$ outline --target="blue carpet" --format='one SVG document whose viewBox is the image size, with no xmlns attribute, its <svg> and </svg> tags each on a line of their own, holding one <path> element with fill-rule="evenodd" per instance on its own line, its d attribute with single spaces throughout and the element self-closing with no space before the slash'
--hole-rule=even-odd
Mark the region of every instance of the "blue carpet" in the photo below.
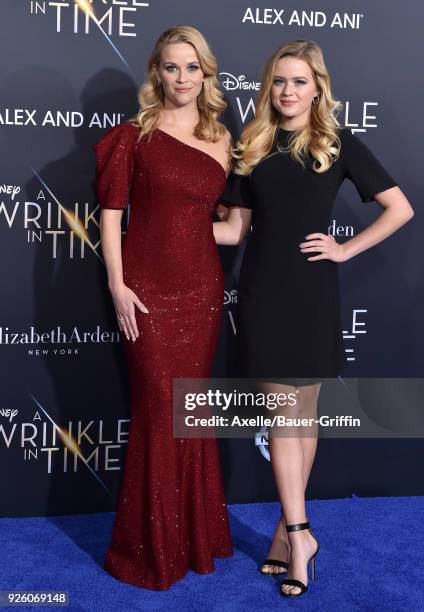
<svg viewBox="0 0 424 612">
<path fill-rule="evenodd" d="M 316 563 L 317 581 L 309 581 L 310 590 L 299 598 L 289 600 L 279 596 L 278 587 L 281 577 L 264 577 L 256 570 L 267 551 L 272 533 L 279 515 L 279 506 L 274 503 L 229 505 L 235 554 L 232 558 L 217 560 L 215 573 L 201 576 L 192 572 L 165 592 L 153 592 L 119 582 L 102 569 L 104 553 L 109 541 L 113 513 L 39 518 L 0 519 L 1 570 L 0 589 L 27 590 L 67 590 L 70 595 L 70 610 L 115 612 L 138 610 L 219 611 L 272 610 L 278 606 L 303 610 L 344 611 L 424 611 L 424 520 L 424 497 L 358 498 L 351 499 L 307 501 L 307 514 L 321 546 Z M 40 608 L 27 606 L 16 610 L 36 610 Z"/>
</svg>

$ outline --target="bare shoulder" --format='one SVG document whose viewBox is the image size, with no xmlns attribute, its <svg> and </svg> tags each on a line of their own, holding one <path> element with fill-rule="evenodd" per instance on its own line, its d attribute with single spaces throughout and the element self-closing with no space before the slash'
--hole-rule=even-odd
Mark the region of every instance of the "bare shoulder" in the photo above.
<svg viewBox="0 0 424 612">
<path fill-rule="evenodd" d="M 225 132 L 225 133 L 222 140 L 223 140 L 223 142 L 226 147 L 227 148 L 234 145 L 233 137 L 232 136 L 228 129 L 224 126 Z"/>
<path fill-rule="evenodd" d="M 218 145 L 221 150 L 227 154 L 229 154 L 230 150 L 234 147 L 234 141 L 232 136 L 228 129 L 224 126 L 223 126 L 225 130 L 224 134 L 216 144 Z"/>
</svg>

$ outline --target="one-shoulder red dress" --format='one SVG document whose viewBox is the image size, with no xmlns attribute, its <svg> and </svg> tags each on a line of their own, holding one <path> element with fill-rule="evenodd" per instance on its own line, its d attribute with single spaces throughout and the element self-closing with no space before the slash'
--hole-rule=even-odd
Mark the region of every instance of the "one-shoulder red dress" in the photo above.
<svg viewBox="0 0 424 612">
<path fill-rule="evenodd" d="M 133 290 L 150 312 L 145 314 L 136 309 L 136 318 L 139 335 L 135 342 L 122 335 L 128 367 L 131 403 L 131 420 L 121 488 L 111 541 L 105 557 L 105 569 L 119 580 L 149 589 L 164 590 L 183 577 L 189 569 L 202 574 L 214 571 L 213 558 L 231 556 L 232 547 L 217 444 L 214 438 L 179 439 L 173 437 L 173 378 L 205 378 L 209 376 L 220 324 L 224 290 L 222 270 L 214 237 L 211 215 L 225 187 L 226 173 L 221 164 L 211 156 L 158 129 L 138 141 L 139 129 L 132 124 L 124 123 L 110 129 L 94 146 L 97 160 L 96 181 L 100 208 L 125 209 L 130 202 L 130 218 L 122 246 L 123 282 Z"/>
</svg>

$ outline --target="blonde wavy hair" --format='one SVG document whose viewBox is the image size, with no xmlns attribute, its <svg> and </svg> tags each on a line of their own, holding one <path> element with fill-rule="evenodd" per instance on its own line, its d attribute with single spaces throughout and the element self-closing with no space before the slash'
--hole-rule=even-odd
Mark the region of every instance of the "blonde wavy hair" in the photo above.
<svg viewBox="0 0 424 612">
<path fill-rule="evenodd" d="M 342 108 L 341 104 L 332 97 L 330 77 L 324 61 L 322 49 L 315 41 L 303 40 L 294 40 L 280 46 L 266 63 L 256 106 L 256 116 L 243 131 L 234 151 L 235 163 L 234 171 L 241 175 L 249 175 L 253 169 L 271 150 L 279 124 L 280 116 L 272 104 L 270 95 L 277 63 L 281 58 L 290 56 L 304 61 L 310 66 L 318 92 L 318 102 L 311 105 L 310 125 L 290 135 L 287 149 L 295 160 L 305 166 L 304 159 L 309 153 L 314 160 L 312 169 L 319 174 L 330 168 L 333 162 L 340 155 L 340 140 L 337 135 L 338 124 L 334 113 Z"/>
<path fill-rule="evenodd" d="M 202 34 L 196 29 L 190 26 L 177 25 L 166 30 L 158 38 L 148 61 L 148 73 L 146 81 L 139 87 L 138 96 L 140 107 L 138 113 L 129 120 L 141 129 L 139 138 L 151 133 L 158 126 L 160 112 L 163 108 L 164 94 L 162 86 L 158 83 L 154 68 L 160 65 L 162 51 L 166 45 L 178 43 L 187 43 L 192 45 L 197 54 L 200 66 L 204 74 L 204 81 L 202 89 L 197 99 L 197 103 L 200 117 L 198 122 L 194 129 L 194 135 L 201 140 L 216 142 L 225 135 L 227 129 L 216 119 L 227 107 L 216 76 L 217 62 Z"/>
</svg>

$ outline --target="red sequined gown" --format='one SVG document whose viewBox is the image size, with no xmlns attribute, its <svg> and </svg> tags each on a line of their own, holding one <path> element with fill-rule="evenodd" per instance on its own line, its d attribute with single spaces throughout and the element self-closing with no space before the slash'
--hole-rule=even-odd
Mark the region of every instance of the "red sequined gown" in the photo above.
<svg viewBox="0 0 424 612">
<path fill-rule="evenodd" d="M 149 314 L 142 314 L 136 307 L 136 322 L 140 334 L 134 343 L 122 334 L 128 365 L 131 399 L 131 421 L 122 482 L 111 542 L 106 554 L 105 569 L 119 580 L 150 589 L 163 590 L 184 576 L 189 569 L 199 573 L 214 572 L 213 558 L 231 556 L 232 548 L 216 439 L 179 439 L 173 437 L 172 378 L 208 377 L 218 334 L 223 300 L 223 275 L 213 232 L 211 214 L 226 184 L 225 170 L 214 158 L 158 129 L 137 143 L 138 128 L 126 122 L 112 128 L 94 145 L 97 161 L 97 189 L 100 208 L 122 209 L 131 204 L 128 228 L 122 244 L 123 282 L 132 289 L 149 310 Z"/>
</svg>

